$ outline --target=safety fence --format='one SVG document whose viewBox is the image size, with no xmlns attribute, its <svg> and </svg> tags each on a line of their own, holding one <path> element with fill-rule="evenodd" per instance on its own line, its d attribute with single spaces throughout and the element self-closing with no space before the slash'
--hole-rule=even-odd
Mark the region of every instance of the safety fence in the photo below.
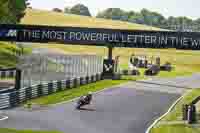
<svg viewBox="0 0 200 133">
<path fill-rule="evenodd" d="M 23 56 L 19 58 L 19 62 L 17 66 L 21 71 L 21 88 L 27 87 L 36 84 L 40 84 L 47 83 L 54 80 L 73 79 L 73 78 L 91 76 L 96 74 L 97 73 L 102 73 L 103 71 L 103 59 L 101 56 L 93 55 L 75 55 L 55 54 L 45 54 L 47 53 L 41 54 L 35 54 L 34 52 L 34 54 Z"/>
<path fill-rule="evenodd" d="M 28 100 L 43 96 L 51 94 L 57 92 L 73 88 L 77 87 L 81 85 L 84 85 L 98 81 L 102 79 L 102 75 L 101 73 L 97 73 L 99 74 L 83 77 L 77 78 L 73 78 L 68 80 L 52 81 L 48 83 L 44 83 L 35 85 L 33 85 L 29 87 L 22 88 L 18 90 L 13 90 L 12 92 L 4 93 L 0 94 L 0 109 L 3 109 L 15 107 L 27 101 Z"/>
<path fill-rule="evenodd" d="M 102 57 L 94 55 L 74 55 L 52 54 L 44 53 L 42 55 L 40 51 L 40 54 L 36 53 L 30 54 L 31 55 L 20 56 L 18 60 L 17 68 L 7 69 L 0 69 L 0 78 L 8 78 L 15 77 L 15 86 L 13 87 L 2 89 L 0 91 L 0 109 L 10 108 L 15 107 L 28 100 L 36 98 L 42 96 L 47 95 L 64 90 L 74 88 L 83 85 L 91 83 L 102 79 L 103 65 L 103 61 Z"/>
<path fill-rule="evenodd" d="M 16 73 L 16 68 L 11 68 L 7 69 L 0 69 L 0 78 L 14 78 Z"/>
</svg>

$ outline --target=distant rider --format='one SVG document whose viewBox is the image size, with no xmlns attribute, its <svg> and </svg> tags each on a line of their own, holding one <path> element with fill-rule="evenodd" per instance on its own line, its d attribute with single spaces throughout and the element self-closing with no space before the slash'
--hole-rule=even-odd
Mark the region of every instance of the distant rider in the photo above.
<svg viewBox="0 0 200 133">
<path fill-rule="evenodd" d="M 88 92 L 88 94 L 84 96 L 84 101 L 87 103 L 85 104 L 90 104 L 92 100 L 92 92 Z"/>
</svg>

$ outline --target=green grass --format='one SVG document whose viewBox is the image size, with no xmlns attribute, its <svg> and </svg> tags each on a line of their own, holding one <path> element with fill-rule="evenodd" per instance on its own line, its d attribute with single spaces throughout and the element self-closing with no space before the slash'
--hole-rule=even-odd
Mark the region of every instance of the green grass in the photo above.
<svg viewBox="0 0 200 133">
<path fill-rule="evenodd" d="M 20 51 L 20 48 L 17 47 L 16 44 L 13 43 L 13 44 L 6 42 L 0 42 L 0 68 L 4 68 L 15 67 L 17 62 L 17 56 L 18 54 L 16 53 L 20 53 L 21 49 Z M 24 50 L 25 54 L 28 53 L 30 53 L 31 49 L 32 48 L 25 48 Z"/>
<path fill-rule="evenodd" d="M 166 78 L 171 78 L 179 76 L 188 76 L 193 74 L 194 73 L 196 72 L 194 71 L 195 72 L 188 71 L 184 71 L 181 69 L 175 68 L 177 69 L 174 69 L 171 71 L 170 72 L 166 71 L 160 71 L 158 75 L 157 76 L 157 77 Z M 197 72 L 199 72 L 199 71 L 195 71 Z"/>
<path fill-rule="evenodd" d="M 27 102 L 35 103 L 41 105 L 46 105 L 53 104 L 65 101 L 78 97 L 82 95 L 87 94 L 87 92 L 91 91 L 93 92 L 101 90 L 105 88 L 121 84 L 126 82 L 129 80 L 104 80 L 97 82 L 86 85 L 81 86 L 76 88 L 71 89 L 59 92 L 46 96 L 44 96 Z"/>
<path fill-rule="evenodd" d="M 182 105 L 184 104 L 188 104 L 192 102 L 196 97 L 200 96 L 200 89 L 194 89 L 185 96 L 175 107 L 169 114 L 160 121 L 160 123 L 163 122 L 169 122 L 176 121 L 180 121 L 182 116 Z M 196 129 L 198 128 L 189 127 L 191 126 L 184 124 L 163 125 L 159 125 L 159 122 L 151 131 L 151 133 L 180 133 L 193 133 L 200 132 L 200 128 Z"/>
<path fill-rule="evenodd" d="M 21 20 L 21 23 L 24 24 L 40 25 L 59 26 L 63 26 L 82 27 L 101 28 L 120 29 L 124 29 L 151 30 L 160 30 L 159 28 L 155 28 L 150 26 L 147 26 L 139 24 L 130 23 L 123 21 L 114 21 L 105 19 L 101 19 L 92 17 L 83 16 L 68 14 L 60 13 L 49 11 L 40 10 L 32 9 L 27 9 L 25 17 Z"/>
<path fill-rule="evenodd" d="M 17 61 L 16 53 L 14 52 L 18 52 L 21 50 L 18 48 L 13 44 L 2 42 L 0 42 L 0 67 L 11 67 L 15 66 L 15 65 Z"/>
<path fill-rule="evenodd" d="M 14 80 L 14 78 L 1 78 L 0 76 L 0 80 Z"/>
<path fill-rule="evenodd" d="M 123 75 L 122 78 L 124 80 L 136 81 L 139 80 L 147 79 L 144 75 L 138 76 L 130 76 L 132 75 L 128 76 L 130 75 L 127 76 Z"/>
<path fill-rule="evenodd" d="M 151 133 L 199 133 L 200 131 L 200 129 L 195 128 L 189 125 L 183 124 L 177 124 L 173 125 L 167 126 L 169 125 L 163 125 L 156 128 L 151 131 Z"/>
<path fill-rule="evenodd" d="M 25 130 L 20 130 L 12 129 L 0 128 L 0 132 L 3 133 L 60 133 L 62 132 L 52 131 L 39 131 Z"/>
</svg>

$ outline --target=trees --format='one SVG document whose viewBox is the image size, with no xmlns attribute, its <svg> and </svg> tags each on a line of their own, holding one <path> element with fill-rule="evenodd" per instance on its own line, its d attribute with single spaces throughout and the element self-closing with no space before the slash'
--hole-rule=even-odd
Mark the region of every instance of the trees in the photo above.
<svg viewBox="0 0 200 133">
<path fill-rule="evenodd" d="M 64 9 L 64 13 L 70 13 L 70 8 L 69 7 L 65 7 Z"/>
<path fill-rule="evenodd" d="M 52 11 L 57 12 L 63 12 L 61 9 L 57 8 L 53 8 Z"/>
<path fill-rule="evenodd" d="M 84 6 L 86 5 L 80 4 L 78 4 L 74 6 L 70 9 L 70 13 L 80 15 L 87 16 L 91 16 L 91 14 L 88 8 L 89 7 Z"/>
<path fill-rule="evenodd" d="M 141 12 L 133 12 L 135 11 L 126 12 L 122 10 L 119 8 L 108 8 L 102 12 L 98 13 L 97 17 L 102 18 L 117 20 L 121 20 L 130 22 L 135 23 L 150 25 L 161 27 L 160 26 L 166 23 L 165 18 L 160 14 L 156 12 L 152 12 L 146 9 L 142 9 Z"/>
<path fill-rule="evenodd" d="M 25 11 L 28 5 L 29 5 L 28 0 L 12 0 L 16 2 L 14 4 L 12 7 L 16 9 L 13 9 L 13 12 L 16 12 L 14 13 L 16 16 L 17 22 L 20 22 L 21 18 L 23 18 L 25 14 Z M 16 7 L 15 5 L 16 3 Z"/>
<path fill-rule="evenodd" d="M 196 29 L 195 31 L 198 30 L 200 30 L 200 18 L 196 20 L 189 19 L 188 17 L 175 17 L 171 16 L 167 18 L 166 18 L 161 14 L 157 12 L 153 12 L 146 9 L 143 9 L 139 12 L 132 11 L 126 12 L 119 8 L 109 8 L 99 13 L 98 13 L 96 17 L 98 18 L 102 18 L 116 20 L 120 20 L 127 21 L 133 23 L 143 24 L 150 25 L 156 27 L 167 29 L 178 30 L 183 30 L 190 31 Z"/>
<path fill-rule="evenodd" d="M 129 12 L 128 13 L 128 21 L 133 23 L 144 24 L 145 24 L 144 19 L 144 18 L 141 14 L 136 12 L 131 11 Z"/>
<path fill-rule="evenodd" d="M 25 14 L 25 10 L 29 4 L 28 1 L 29 0 L 1 0 L 0 3 L 0 23 L 6 23 L 15 24 L 19 22 L 20 22 L 20 20 Z"/>
<path fill-rule="evenodd" d="M 193 23 L 192 26 L 194 27 L 192 27 L 196 32 L 196 30 L 200 31 L 200 18 L 197 19 L 192 22 Z"/>
<path fill-rule="evenodd" d="M 140 13 L 143 17 L 144 19 L 144 23 L 148 25 L 156 26 L 157 27 L 161 27 L 165 25 L 166 24 L 166 20 L 165 17 L 160 14 L 156 12 L 152 12 L 146 9 L 142 9 Z"/>
<path fill-rule="evenodd" d="M 193 20 L 186 17 L 176 17 L 170 16 L 167 20 L 167 24 L 170 29 L 182 30 L 186 29 L 184 30 L 192 29 L 190 30 L 194 29 L 192 28 L 195 24 Z"/>
<path fill-rule="evenodd" d="M 96 17 L 99 18 L 104 18 L 108 19 L 119 20 L 128 21 L 128 15 L 130 14 L 128 14 L 124 11 L 119 8 L 109 8 L 105 10 L 99 13 L 98 13 Z"/>
<path fill-rule="evenodd" d="M 0 24 L 16 24 L 20 22 L 21 18 L 23 18 L 24 17 L 26 8 L 29 6 L 28 0 L 1 0 L 0 3 Z M 22 52 L 23 52 L 23 47 L 21 44 L 17 46 L 20 47 Z"/>
<path fill-rule="evenodd" d="M 7 6 L 8 8 L 8 1 L 6 0 L 1 0 L 0 3 L 0 23 L 7 23 L 12 20 L 5 19 L 8 18 L 9 12 Z"/>
<path fill-rule="evenodd" d="M 91 14 L 88 8 L 89 7 L 84 6 L 86 5 L 80 4 L 76 4 L 78 5 L 74 5 L 74 6 L 70 8 L 71 7 L 65 7 L 64 9 L 64 13 L 69 13 L 78 15 L 87 16 L 91 16 Z"/>
</svg>

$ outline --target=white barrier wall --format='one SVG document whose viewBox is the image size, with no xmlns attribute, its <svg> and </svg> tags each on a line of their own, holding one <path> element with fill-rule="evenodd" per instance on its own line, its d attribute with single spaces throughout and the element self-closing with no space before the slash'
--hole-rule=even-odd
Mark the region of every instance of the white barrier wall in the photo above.
<svg viewBox="0 0 200 133">
<path fill-rule="evenodd" d="M 22 74 L 21 87 L 27 87 L 36 84 L 48 83 L 49 81 L 58 80 L 77 78 L 89 76 L 89 77 L 98 73 L 102 73 L 103 71 L 103 59 L 101 56 L 93 55 L 65 55 L 59 54 L 61 55 L 55 54 L 44 54 L 40 55 L 36 54 L 31 54 L 33 55 L 26 56 L 21 58 L 21 64 L 17 65 L 20 67 L 21 65 Z"/>
</svg>

